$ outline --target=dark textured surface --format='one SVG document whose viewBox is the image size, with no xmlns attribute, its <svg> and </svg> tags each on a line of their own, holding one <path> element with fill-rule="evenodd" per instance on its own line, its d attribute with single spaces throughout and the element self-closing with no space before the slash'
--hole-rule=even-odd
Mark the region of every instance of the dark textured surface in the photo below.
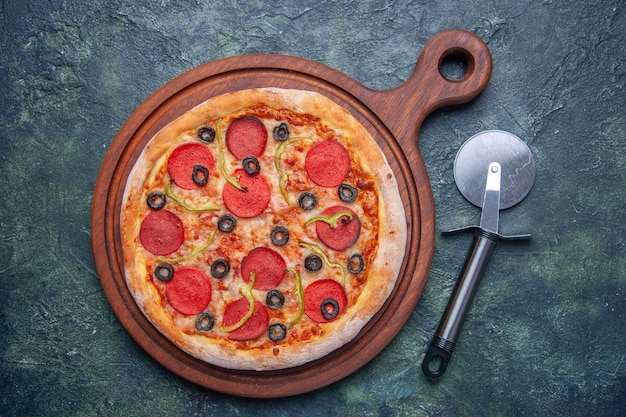
<svg viewBox="0 0 626 417">
<path fill-rule="evenodd" d="M 617 416 L 626 414 L 626 262 L 624 213 L 626 205 L 626 39 L 624 7 L 621 1 L 377 1 L 237 1 L 225 3 L 193 1 L 0 1 L 0 172 L 3 194 L 0 204 L 0 415 L 153 415 L 412 415 L 416 416 L 509 415 Z M 375 89 L 389 89 L 406 80 L 424 43 L 438 31 L 453 28 L 467 29 L 481 36 L 492 49 L 494 73 L 484 93 L 467 106 L 435 112 L 421 128 L 420 147 L 429 172 L 436 203 L 438 232 L 478 222 L 479 211 L 463 200 L 453 184 L 452 163 L 459 146 L 472 135 L 484 129 L 507 129 L 527 142 L 535 155 L 538 175 L 532 192 L 521 204 L 501 214 L 502 233 L 533 233 L 531 243 L 505 243 L 495 250 L 445 377 L 436 383 L 426 381 L 420 369 L 424 349 L 442 313 L 471 240 L 471 236 L 437 237 L 433 266 L 423 297 L 401 332 L 381 354 L 362 369 L 332 386 L 292 398 L 264 401 L 235 398 L 199 388 L 171 374 L 141 350 L 116 320 L 99 285 L 90 246 L 91 197 L 100 165 L 115 134 L 136 107 L 157 88 L 184 71 L 214 59 L 257 51 L 299 56 L 324 63 Z"/>
</svg>

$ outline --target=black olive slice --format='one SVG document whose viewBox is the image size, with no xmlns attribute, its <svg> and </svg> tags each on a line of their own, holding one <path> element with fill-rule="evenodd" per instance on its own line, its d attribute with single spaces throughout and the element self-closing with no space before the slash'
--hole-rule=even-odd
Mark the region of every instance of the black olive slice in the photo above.
<svg viewBox="0 0 626 417">
<path fill-rule="evenodd" d="M 260 164 L 257 158 L 256 158 L 252 156 L 247 156 L 249 157 L 244 158 L 242 162 L 242 165 L 245 171 L 248 175 L 253 175 L 257 174 L 260 170 Z"/>
<path fill-rule="evenodd" d="M 268 307 L 273 308 L 279 308 L 283 306 L 285 299 L 283 294 L 278 290 L 275 289 L 273 290 L 268 291 L 266 298 L 266 303 Z"/>
<path fill-rule="evenodd" d="M 365 264 L 363 257 L 359 254 L 353 254 L 349 259 L 347 266 L 348 271 L 353 274 L 357 274 L 363 271 Z"/>
<path fill-rule="evenodd" d="M 229 272 L 230 270 L 230 266 L 228 262 L 224 259 L 216 259 L 211 265 L 211 273 L 213 277 L 218 278 L 222 278 L 226 276 Z"/>
<path fill-rule="evenodd" d="M 167 263 L 160 263 L 155 269 L 154 274 L 156 278 L 162 281 L 169 281 L 173 278 L 174 270 L 171 264 Z"/>
<path fill-rule="evenodd" d="M 150 208 L 154 210 L 158 210 L 162 208 L 166 205 L 166 198 L 165 194 L 158 192 L 154 191 L 149 194 L 147 198 L 147 203 Z"/>
<path fill-rule="evenodd" d="M 307 270 L 312 272 L 319 271 L 322 267 L 322 260 L 318 255 L 314 254 L 309 254 L 305 259 L 304 265 Z"/>
<path fill-rule="evenodd" d="M 270 325 L 268 329 L 268 338 L 273 341 L 278 341 L 282 340 L 286 337 L 287 333 L 287 329 L 284 325 L 279 323 L 275 323 L 275 324 Z"/>
<path fill-rule="evenodd" d="M 283 246 L 288 242 L 289 238 L 289 231 L 284 227 L 279 225 L 279 226 L 274 227 L 271 233 L 270 237 L 273 244 L 277 246 Z"/>
<path fill-rule="evenodd" d="M 300 196 L 298 201 L 301 208 L 305 210 L 310 210 L 314 209 L 317 204 L 317 199 L 315 195 L 309 192 L 305 192 L 300 195 Z"/>
<path fill-rule="evenodd" d="M 327 298 L 322 301 L 320 306 L 323 317 L 328 320 L 331 320 L 337 317 L 339 313 L 339 303 L 335 299 L 331 298 Z"/>
<path fill-rule="evenodd" d="M 225 233 L 229 233 L 233 231 L 235 227 L 237 222 L 235 217 L 229 214 L 226 214 L 221 216 L 218 220 L 217 226 L 220 231 Z"/>
<path fill-rule="evenodd" d="M 289 129 L 286 123 L 282 123 L 276 127 L 275 128 L 273 132 L 274 136 L 275 139 L 279 141 L 284 141 L 288 139 L 290 134 Z"/>
<path fill-rule="evenodd" d="M 203 127 L 201 127 L 197 132 L 197 136 L 200 141 L 206 143 L 211 143 L 215 140 L 216 134 L 215 130 L 211 127 L 207 126 Z"/>
<path fill-rule="evenodd" d="M 193 168 L 192 177 L 193 181 L 197 184 L 203 186 L 201 185 L 205 185 L 208 181 L 209 175 L 209 169 L 201 165 L 195 165 Z"/>
<path fill-rule="evenodd" d="M 197 330 L 202 331 L 210 331 L 214 326 L 215 321 L 214 318 L 213 314 L 212 314 L 208 312 L 203 312 L 198 315 L 196 322 L 196 326 Z"/>
<path fill-rule="evenodd" d="M 355 201 L 358 193 L 357 189 L 349 184 L 343 183 L 338 188 L 338 195 L 341 200 L 345 202 L 350 203 Z"/>
</svg>

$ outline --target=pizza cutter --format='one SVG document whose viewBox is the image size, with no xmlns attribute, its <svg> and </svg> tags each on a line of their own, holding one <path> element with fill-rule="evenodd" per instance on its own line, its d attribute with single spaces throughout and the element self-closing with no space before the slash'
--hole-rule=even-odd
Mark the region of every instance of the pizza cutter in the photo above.
<svg viewBox="0 0 626 417">
<path fill-rule="evenodd" d="M 449 362 L 466 315 L 492 252 L 499 241 L 525 239 L 531 238 L 529 234 L 509 236 L 498 233 L 499 219 L 499 211 L 514 206 L 526 197 L 532 187 L 535 176 L 535 167 L 533 155 L 527 145 L 514 134 L 497 130 L 491 130 L 475 134 L 462 145 L 454 161 L 454 174 L 456 185 L 463 196 L 471 203 L 482 208 L 480 224 L 444 232 L 445 235 L 469 231 L 474 233 L 473 243 L 436 332 L 431 340 L 422 364 L 422 370 L 428 378 L 436 379 L 443 375 Z"/>
</svg>

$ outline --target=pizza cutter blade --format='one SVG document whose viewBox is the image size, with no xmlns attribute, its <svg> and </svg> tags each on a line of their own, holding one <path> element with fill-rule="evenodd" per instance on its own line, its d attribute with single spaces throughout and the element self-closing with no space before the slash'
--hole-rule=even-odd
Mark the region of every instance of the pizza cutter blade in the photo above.
<svg viewBox="0 0 626 417">
<path fill-rule="evenodd" d="M 436 379 L 443 375 L 449 362 L 464 320 L 489 259 L 498 241 L 517 239 L 528 239 L 530 235 L 503 236 L 498 232 L 499 222 L 499 211 L 514 206 L 526 197 L 533 185 L 535 176 L 535 167 L 533 155 L 527 145 L 515 135 L 504 131 L 492 130 L 479 133 L 473 136 L 462 145 L 454 161 L 454 174 L 456 185 L 463 196 L 471 203 L 482 208 L 480 224 L 444 232 L 448 234 L 469 231 L 474 232 L 474 240 L 437 330 L 430 343 L 422 364 L 422 370 L 429 378 Z"/>
</svg>

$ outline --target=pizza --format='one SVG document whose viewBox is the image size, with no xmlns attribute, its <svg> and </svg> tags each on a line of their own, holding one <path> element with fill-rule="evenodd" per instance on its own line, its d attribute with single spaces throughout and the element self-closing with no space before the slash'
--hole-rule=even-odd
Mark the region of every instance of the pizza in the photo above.
<svg viewBox="0 0 626 417">
<path fill-rule="evenodd" d="M 398 278 L 404 256 L 407 235 L 405 214 L 395 177 L 382 152 L 368 131 L 345 109 L 318 92 L 261 87 L 212 97 L 182 114 L 149 139 L 128 173 L 120 213 L 120 234 L 125 282 L 138 307 L 157 330 L 183 351 L 207 363 L 224 368 L 240 370 L 279 370 L 306 364 L 324 357 L 353 340 L 388 299 Z"/>
</svg>

